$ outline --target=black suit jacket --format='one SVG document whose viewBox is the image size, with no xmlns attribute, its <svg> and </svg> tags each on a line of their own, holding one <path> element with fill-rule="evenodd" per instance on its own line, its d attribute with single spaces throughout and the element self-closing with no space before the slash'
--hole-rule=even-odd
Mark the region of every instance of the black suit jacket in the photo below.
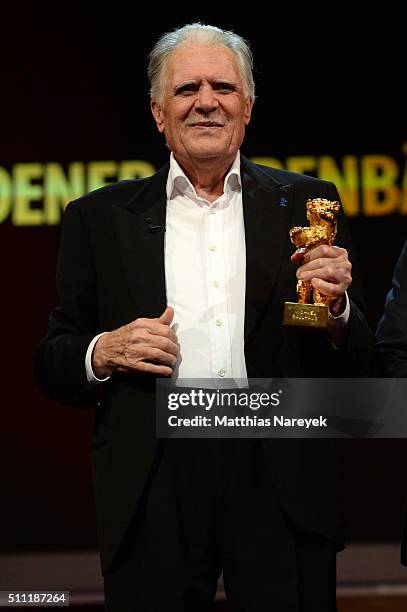
<svg viewBox="0 0 407 612">
<path fill-rule="evenodd" d="M 102 330 L 112 330 L 139 317 L 158 317 L 166 307 L 164 256 L 164 232 L 147 232 L 147 217 L 152 225 L 165 226 L 166 204 L 165 187 L 169 168 L 168 164 L 150 178 L 121 182 L 93 192 L 68 205 L 64 216 L 57 271 L 60 305 L 51 313 L 48 332 L 37 351 L 35 360 L 38 380 L 48 394 L 61 401 L 73 404 L 96 404 L 93 443 L 93 460 L 98 524 L 103 569 L 109 568 L 155 468 L 153 458 L 157 459 L 157 442 L 155 436 L 155 378 L 150 375 L 114 375 L 108 383 L 95 387 L 87 383 L 84 364 L 87 347 L 94 335 Z M 241 167 L 246 248 L 245 356 L 248 377 L 309 377 L 357 375 L 363 373 L 368 360 L 371 333 L 361 312 L 362 301 L 357 272 L 350 290 L 351 310 L 347 343 L 343 350 L 334 350 L 325 332 L 310 333 L 282 326 L 284 301 L 296 301 L 294 266 L 289 261 L 294 248 L 287 233 L 292 226 L 307 225 L 305 204 L 308 197 L 339 199 L 335 187 L 330 183 L 301 175 L 255 165 L 242 157 Z M 342 512 L 340 480 L 332 440 L 264 440 L 270 468 L 270 478 L 288 515 L 299 527 L 315 531 L 342 543 Z M 344 217 L 340 214 L 336 244 L 347 248 L 355 261 Z"/>
<path fill-rule="evenodd" d="M 375 364 L 376 370 L 381 376 L 400 377 L 407 377 L 407 241 L 406 241 L 393 275 L 392 288 L 386 298 L 385 311 L 376 331 L 377 341 L 375 348 Z M 407 503 L 406 505 L 403 522 L 401 545 L 401 562 L 407 566 Z"/>
</svg>

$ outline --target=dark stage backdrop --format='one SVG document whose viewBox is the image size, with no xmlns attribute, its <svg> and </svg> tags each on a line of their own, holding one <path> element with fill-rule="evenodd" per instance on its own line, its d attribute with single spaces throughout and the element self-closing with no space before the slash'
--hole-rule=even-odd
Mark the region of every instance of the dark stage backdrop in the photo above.
<svg viewBox="0 0 407 612">
<path fill-rule="evenodd" d="M 120 1 L 92 9 L 84 3 L 36 3 L 31 6 L 2 3 L 0 48 L 1 58 L 0 202 L 2 427 L 0 447 L 3 501 L 1 505 L 1 547 L 3 551 L 94 547 L 96 542 L 88 447 L 93 414 L 57 404 L 40 393 L 33 376 L 32 354 L 46 327 L 48 312 L 57 302 L 54 281 L 61 213 L 68 200 L 107 182 L 151 173 L 167 159 L 167 152 L 150 116 L 145 56 L 160 33 L 196 19 L 233 29 L 251 41 L 256 64 L 257 102 L 242 152 L 249 157 L 335 181 L 342 195 L 362 272 L 371 325 L 377 325 L 395 261 L 407 236 L 407 139 L 404 102 L 404 69 L 400 15 L 375 14 L 373 7 L 357 22 L 352 10 L 329 5 L 318 15 L 288 6 L 284 14 L 252 3 L 243 10 L 237 5 L 203 11 L 175 9 L 165 15 L 157 5 L 130 8 Z M 346 478 L 348 537 L 352 540 L 398 539 L 405 484 L 403 469 L 407 443 L 402 440 L 351 441 L 340 442 Z"/>
</svg>

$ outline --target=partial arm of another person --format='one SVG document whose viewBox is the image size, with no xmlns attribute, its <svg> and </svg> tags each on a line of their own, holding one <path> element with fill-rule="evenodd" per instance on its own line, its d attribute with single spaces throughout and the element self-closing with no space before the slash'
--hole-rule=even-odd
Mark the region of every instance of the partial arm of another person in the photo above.
<svg viewBox="0 0 407 612">
<path fill-rule="evenodd" d="M 376 332 L 377 342 L 375 348 L 375 369 L 376 373 L 383 376 L 398 377 L 407 377 L 407 242 L 406 242 L 395 269 L 392 282 L 392 288 L 387 296 L 384 313 Z"/>
</svg>

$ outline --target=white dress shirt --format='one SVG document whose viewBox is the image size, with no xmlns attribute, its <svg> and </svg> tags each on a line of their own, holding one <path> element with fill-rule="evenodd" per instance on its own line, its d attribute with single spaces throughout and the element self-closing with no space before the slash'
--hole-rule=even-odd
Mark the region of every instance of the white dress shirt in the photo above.
<svg viewBox="0 0 407 612">
<path fill-rule="evenodd" d="M 240 167 L 240 157 L 239 152 L 224 180 L 223 194 L 212 203 L 197 195 L 193 186 L 172 154 L 166 188 L 167 202 L 165 244 L 165 274 L 167 303 L 174 308 L 174 318 L 172 326 L 177 335 L 180 346 L 180 355 L 173 374 L 174 383 L 182 384 L 182 379 L 207 379 L 205 384 L 218 388 L 231 385 L 232 378 L 238 386 L 247 384 L 247 376 L 244 349 L 245 288 L 246 266 L 245 238 Z M 102 382 L 110 378 L 98 379 L 93 373 L 91 359 L 94 346 L 102 334 L 98 334 L 90 343 L 85 360 L 87 378 L 89 382 Z M 349 301 L 347 295 L 345 312 L 337 318 L 329 317 L 336 327 L 345 326 L 349 316 Z"/>
<path fill-rule="evenodd" d="M 225 178 L 223 194 L 212 203 L 199 196 L 172 154 L 167 182 L 167 202 L 165 248 L 165 268 L 167 303 L 174 308 L 174 323 L 180 346 L 180 358 L 173 376 L 174 380 L 204 378 L 212 381 L 214 387 L 222 386 L 223 379 L 230 379 L 246 381 L 247 376 L 244 352 L 244 329 L 246 258 L 241 179 L 240 174 L 240 155 L 238 154 Z"/>
</svg>

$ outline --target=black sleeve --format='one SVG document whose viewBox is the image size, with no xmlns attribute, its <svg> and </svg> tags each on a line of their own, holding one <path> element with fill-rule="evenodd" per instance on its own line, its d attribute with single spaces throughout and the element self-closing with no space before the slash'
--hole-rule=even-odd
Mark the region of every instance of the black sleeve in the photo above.
<svg viewBox="0 0 407 612">
<path fill-rule="evenodd" d="M 63 220 L 57 267 L 57 286 L 60 305 L 50 313 L 47 335 L 41 342 L 34 356 L 34 364 L 38 383 L 49 396 L 65 403 L 77 405 L 94 403 L 99 395 L 99 386 L 87 382 L 85 367 L 85 355 L 90 342 L 99 331 L 97 289 L 96 277 L 93 261 L 89 235 L 80 204 L 74 202 L 67 205 Z"/>
<path fill-rule="evenodd" d="M 376 368 L 382 376 L 399 377 L 407 377 L 407 241 L 403 249 L 395 269 L 392 283 L 392 287 L 386 299 L 384 314 L 379 324 L 376 332 L 377 342 L 375 349 L 375 364 Z"/>
<path fill-rule="evenodd" d="M 348 295 L 350 302 L 350 313 L 348 325 L 348 331 L 346 343 L 341 351 L 344 354 L 338 356 L 342 361 L 343 371 L 350 376 L 364 376 L 370 373 L 373 355 L 374 335 L 368 324 L 366 316 L 366 308 L 363 296 L 362 281 L 356 256 L 346 218 L 341 207 L 341 211 L 338 218 L 338 231 L 336 245 L 347 249 L 352 268 L 352 282 L 348 290 Z M 336 188 L 331 182 L 328 187 L 326 197 L 331 200 L 341 201 Z"/>
</svg>

